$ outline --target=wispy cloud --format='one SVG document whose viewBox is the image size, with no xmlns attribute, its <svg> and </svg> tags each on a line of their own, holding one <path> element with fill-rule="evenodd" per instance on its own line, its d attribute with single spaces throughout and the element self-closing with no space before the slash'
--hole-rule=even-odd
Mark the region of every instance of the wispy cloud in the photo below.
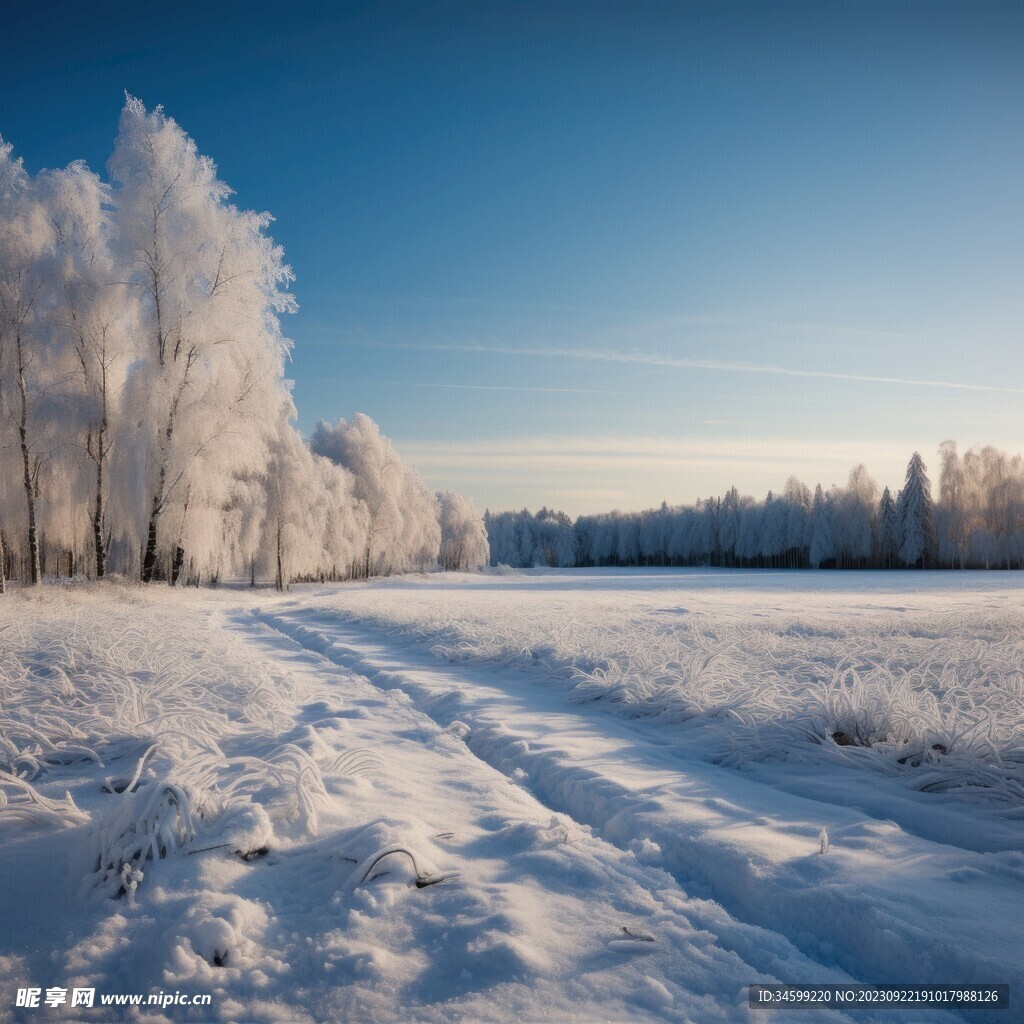
<svg viewBox="0 0 1024 1024">
<path fill-rule="evenodd" d="M 482 461 L 490 465 L 522 463 L 532 465 L 569 458 L 574 460 L 617 458 L 639 459 L 657 463 L 664 461 L 702 459 L 721 461 L 777 460 L 789 463 L 815 461 L 825 458 L 864 460 L 874 457 L 887 458 L 898 454 L 905 462 L 908 455 L 905 444 L 899 442 L 850 440 L 844 441 L 786 438 L 743 438 L 741 442 L 718 438 L 635 435 L 631 436 L 613 435 L 602 436 L 568 435 L 563 436 L 534 435 L 515 437 L 480 438 L 471 440 L 410 440 L 402 443 L 402 453 L 420 464 L 435 462 Z"/>
<path fill-rule="evenodd" d="M 650 392 L 635 390 L 579 388 L 520 385 L 495 385 L 468 383 L 459 383 L 348 378 L 338 377 L 317 378 L 332 383 L 375 385 L 387 387 L 408 387 L 445 390 L 511 392 L 597 395 L 608 396 L 648 396 Z"/>
<path fill-rule="evenodd" d="M 704 392 L 683 392 L 673 391 L 669 396 L 658 396 L 649 390 L 633 389 L 606 389 L 525 385 L 498 385 L 471 383 L 459 383 L 337 377 L 318 377 L 317 381 L 330 383 L 368 385 L 386 387 L 403 387 L 463 391 L 511 392 L 594 395 L 602 396 L 641 397 L 653 402 L 660 397 L 675 401 L 682 397 L 707 397 Z M 726 397 L 747 401 L 761 400 L 766 401 L 809 402 L 813 399 L 773 395 L 731 395 Z"/>
<path fill-rule="evenodd" d="M 614 309 L 605 307 L 558 303 L 543 303 L 501 300 L 467 296 L 387 295 L 331 292 L 335 298 L 350 299 L 393 307 L 395 303 L 416 304 L 434 308 L 462 307 L 510 313 L 563 313 L 630 322 L 639 329 L 679 327 L 767 327 L 775 330 L 844 336 L 855 338 L 899 339 L 921 341 L 934 339 L 925 334 L 874 327 L 762 317 L 707 314 L 694 315 L 633 309 Z M 306 327 L 318 333 L 337 335 L 337 324 Z"/>
<path fill-rule="evenodd" d="M 990 384 L 843 372 L 752 363 L 670 356 L 660 354 L 574 347 L 488 345 L 473 343 L 415 343 L 362 340 L 353 343 L 371 347 L 471 354 L 484 354 L 547 359 L 568 359 L 613 364 L 626 364 L 652 367 L 856 382 L 954 390 L 1022 395 L 1024 388 Z"/>
</svg>

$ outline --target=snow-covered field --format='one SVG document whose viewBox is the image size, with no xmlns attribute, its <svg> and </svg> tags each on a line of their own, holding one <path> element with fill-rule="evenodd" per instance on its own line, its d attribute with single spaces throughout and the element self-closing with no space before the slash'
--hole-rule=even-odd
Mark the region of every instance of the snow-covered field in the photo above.
<svg viewBox="0 0 1024 1024">
<path fill-rule="evenodd" d="M 1019 1020 L 1024 969 L 1024 583 L 1017 574 L 765 573 L 636 570 L 416 576 L 274 594 L 270 591 L 71 586 L 6 596 L 0 609 L 0 1020 L 451 1021 Z M 748 1011 L 747 985 L 762 982 L 1011 983 L 1010 1011 Z M 18 988 L 95 988 L 95 1007 L 15 1008 Z M 101 994 L 209 994 L 209 1007 L 101 1008 Z"/>
<path fill-rule="evenodd" d="M 697 718 L 715 721 L 720 741 L 717 759 L 730 764 L 780 754 L 860 764 L 901 778 L 908 786 L 934 791 L 972 789 L 980 799 L 1024 805 L 1024 591 L 1014 574 L 890 573 L 835 574 L 665 570 L 586 570 L 489 579 L 424 577 L 419 584 L 403 579 L 314 604 L 401 628 L 445 660 L 545 673 L 570 687 L 569 701 L 619 704 L 624 715 L 679 722 Z"/>
</svg>

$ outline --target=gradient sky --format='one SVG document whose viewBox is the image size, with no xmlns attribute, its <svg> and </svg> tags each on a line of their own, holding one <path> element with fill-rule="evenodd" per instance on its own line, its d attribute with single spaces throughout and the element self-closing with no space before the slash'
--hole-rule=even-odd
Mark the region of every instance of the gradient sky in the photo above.
<svg viewBox="0 0 1024 1024">
<path fill-rule="evenodd" d="M 1024 448 L 1024 59 L 1024 5 L 1017 3 L 490 3 L 85 5 L 76 3 L 21 4 L 4 14 L 0 90 L 0 131 L 33 170 L 82 158 L 101 169 L 110 152 L 124 89 L 167 109 L 214 159 L 242 205 L 273 212 L 273 231 L 295 269 L 300 312 L 286 321 L 301 429 L 364 410 L 434 485 L 462 489 L 490 508 L 554 505 L 572 513 L 688 501 L 731 485 L 760 496 L 795 472 L 811 484 L 843 482 L 851 465 L 862 460 L 882 484 L 898 485 L 914 448 L 937 470 L 935 450 L 943 439 Z"/>
</svg>

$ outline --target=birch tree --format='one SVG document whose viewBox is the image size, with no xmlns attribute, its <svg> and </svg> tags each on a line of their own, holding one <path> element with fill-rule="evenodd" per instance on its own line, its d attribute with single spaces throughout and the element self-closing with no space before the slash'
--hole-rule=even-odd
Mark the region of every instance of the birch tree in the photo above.
<svg viewBox="0 0 1024 1024">
<path fill-rule="evenodd" d="M 428 567 L 437 561 L 441 541 L 437 502 L 412 468 L 404 465 L 388 438 L 382 435 L 377 424 L 365 414 L 357 413 L 350 421 L 340 420 L 335 425 L 320 421 L 311 440 L 312 450 L 348 470 L 352 478 L 354 498 L 366 508 L 367 524 L 362 561 L 363 576 Z"/>
<path fill-rule="evenodd" d="M 83 487 L 80 495 L 69 494 L 66 500 L 77 509 L 77 501 L 87 499 L 95 575 L 101 579 L 106 572 L 108 492 L 115 438 L 124 431 L 121 414 L 128 370 L 138 354 L 131 345 L 138 332 L 132 318 L 135 307 L 126 290 L 111 247 L 113 230 L 112 201 L 109 187 L 80 161 L 64 169 L 40 174 L 42 196 L 55 233 L 54 260 L 50 289 L 57 343 L 74 354 L 75 378 L 63 393 L 64 433 L 78 432 L 79 438 L 68 438 L 63 450 L 81 455 L 92 468 L 92 487 Z"/>
<path fill-rule="evenodd" d="M 38 409 L 51 385 L 54 361 L 48 358 L 48 336 L 43 315 L 49 256 L 53 245 L 53 229 L 39 196 L 20 159 L 12 159 L 12 146 L 0 139 L 0 384 L 4 388 L 4 411 L 17 432 L 26 515 L 26 528 L 30 583 L 39 584 L 41 577 L 40 544 L 38 515 L 39 473 L 47 445 Z"/>
<path fill-rule="evenodd" d="M 132 280 L 141 300 L 149 351 L 132 394 L 143 406 L 136 411 L 145 436 L 140 451 L 148 499 L 141 577 L 147 582 L 156 574 L 161 521 L 172 504 L 177 504 L 177 535 L 164 538 L 177 554 L 188 534 L 209 553 L 214 534 L 209 528 L 211 511 L 229 495 L 230 467 L 237 471 L 258 469 L 267 462 L 274 424 L 267 426 L 266 409 L 277 407 L 273 391 L 280 386 L 286 348 L 276 315 L 296 308 L 285 289 L 292 276 L 281 251 L 264 235 L 270 216 L 239 211 L 227 202 L 230 190 L 218 177 L 213 163 L 160 107 L 148 113 L 139 99 L 127 97 L 109 170 L 116 184 L 117 217 L 122 255 L 133 269 Z"/>
</svg>

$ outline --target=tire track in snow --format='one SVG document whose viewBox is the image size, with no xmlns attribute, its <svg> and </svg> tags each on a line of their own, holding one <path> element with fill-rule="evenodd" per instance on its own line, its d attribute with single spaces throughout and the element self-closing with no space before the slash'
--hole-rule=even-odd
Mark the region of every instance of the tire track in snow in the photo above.
<svg viewBox="0 0 1024 1024">
<path fill-rule="evenodd" d="M 683 773 L 677 760 L 644 739 L 641 727 L 561 704 L 559 694 L 526 684 L 514 695 L 500 687 L 497 676 L 449 666 L 382 631 L 332 615 L 299 609 L 293 612 L 253 612 L 262 622 L 330 660 L 357 672 L 382 689 L 403 689 L 438 726 L 468 723 L 467 747 L 481 760 L 518 781 L 545 805 L 587 825 L 608 842 L 668 871 L 685 891 L 717 901 L 734 919 L 762 928 L 761 948 L 752 948 L 748 936 L 722 936 L 742 957 L 767 973 L 779 975 L 779 942 L 799 953 L 815 976 L 789 976 L 791 981 L 821 981 L 838 970 L 851 979 L 895 983 L 922 979 L 991 982 L 1020 974 L 1012 937 L 1003 950 L 989 949 L 948 929 L 928 929 L 927 920 L 951 920 L 937 893 L 910 894 L 897 884 L 864 884 L 864 870 L 884 873 L 890 857 L 910 855 L 910 863 L 934 853 L 935 844 L 921 843 L 858 812 L 780 793 L 726 769 L 696 764 Z M 816 855 L 823 816 L 838 847 L 827 857 Z M 772 817 L 750 810 L 751 793 L 779 806 Z M 597 738 L 605 743 L 604 759 L 591 756 L 586 746 Z M 951 916 L 969 917 L 970 893 Z M 974 923 L 984 929 L 986 916 L 974 906 Z"/>
<path fill-rule="evenodd" d="M 610 863 L 625 885 L 641 883 L 668 915 L 679 914 L 718 948 L 749 967 L 742 983 L 810 977 L 826 983 L 845 984 L 854 979 L 836 968 L 826 968 L 805 956 L 780 934 L 732 918 L 719 903 L 693 897 L 662 867 L 630 857 L 625 865 L 615 859 L 628 852 L 596 835 L 593 840 L 616 854 Z M 293 629 L 275 617 L 253 611 L 253 620 L 279 635 L 284 642 L 355 674 L 361 681 L 381 691 L 398 691 L 411 698 L 409 708 L 430 724 L 420 741 L 430 747 L 440 722 L 418 703 L 400 677 L 379 666 L 372 665 L 354 649 L 335 644 L 322 634 L 293 635 Z M 888 1016 L 871 1011 L 852 1017 L 838 1010 L 802 1010 L 794 1016 L 784 1010 L 771 1012 L 747 1010 L 745 991 L 741 1003 L 734 1006 L 732 1020 L 770 1021 L 779 1024 L 792 1020 L 804 1024 L 857 1020 L 859 1024 L 892 1024 Z M 508 786 L 508 776 L 464 744 L 462 748 L 485 772 L 492 772 L 502 786 Z M 913 1011 L 902 1019 L 912 1022 L 958 1021 L 950 1015 L 923 1017 Z M 550 812 L 555 809 L 524 784 L 521 788 L 537 806 Z M 560 812 L 563 818 L 580 827 L 584 834 L 591 831 L 567 813 Z M 462 730 L 445 730 L 450 738 Z"/>
</svg>

